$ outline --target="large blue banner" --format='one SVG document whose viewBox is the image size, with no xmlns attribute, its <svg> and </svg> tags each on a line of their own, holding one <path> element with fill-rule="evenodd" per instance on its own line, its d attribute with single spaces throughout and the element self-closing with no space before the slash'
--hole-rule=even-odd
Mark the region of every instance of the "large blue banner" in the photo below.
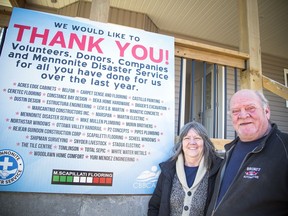
<svg viewBox="0 0 288 216">
<path fill-rule="evenodd" d="M 170 157 L 174 139 L 174 38 L 141 30 L 117 25 L 101 23 L 15 8 L 11 18 L 0 60 L 1 111 L 0 138 L 0 191 L 97 194 L 151 194 L 155 187 L 156 181 L 160 173 L 158 164 Z"/>
</svg>

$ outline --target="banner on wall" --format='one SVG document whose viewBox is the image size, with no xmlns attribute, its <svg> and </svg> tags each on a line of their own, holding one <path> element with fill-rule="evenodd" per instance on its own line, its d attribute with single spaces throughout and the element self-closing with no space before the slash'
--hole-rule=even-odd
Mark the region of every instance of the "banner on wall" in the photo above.
<svg viewBox="0 0 288 216">
<path fill-rule="evenodd" d="M 0 60 L 1 71 L 0 76 L 1 126 L 0 133 L 0 191 L 101 194 L 151 194 L 154 190 L 160 172 L 158 164 L 170 157 L 174 139 L 174 38 L 137 29 L 112 24 L 108 24 L 15 8 L 11 18 Z"/>
</svg>

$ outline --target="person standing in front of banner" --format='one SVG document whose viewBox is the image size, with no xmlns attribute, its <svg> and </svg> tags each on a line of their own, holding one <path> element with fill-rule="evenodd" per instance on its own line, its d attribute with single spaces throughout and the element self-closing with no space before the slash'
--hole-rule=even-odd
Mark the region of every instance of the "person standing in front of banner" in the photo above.
<svg viewBox="0 0 288 216">
<path fill-rule="evenodd" d="M 167 161 L 160 164 L 161 172 L 156 187 L 148 205 L 148 216 L 177 216 L 182 215 L 203 216 L 213 190 L 215 178 L 222 159 L 217 156 L 214 146 L 208 137 L 207 132 L 203 125 L 197 122 L 190 122 L 182 127 L 179 137 L 179 140 L 174 148 L 174 156 Z"/>
<path fill-rule="evenodd" d="M 233 141 L 225 146 L 226 151 L 223 163 L 221 167 L 215 183 L 215 189 L 207 212 L 207 216 L 282 216 L 288 216 L 288 134 L 280 131 L 277 127 L 277 125 L 270 122 L 270 110 L 268 102 L 262 93 L 254 90 L 243 89 L 235 93 L 230 100 L 230 109 L 232 122 L 233 126 L 237 133 L 238 137 Z"/>
</svg>

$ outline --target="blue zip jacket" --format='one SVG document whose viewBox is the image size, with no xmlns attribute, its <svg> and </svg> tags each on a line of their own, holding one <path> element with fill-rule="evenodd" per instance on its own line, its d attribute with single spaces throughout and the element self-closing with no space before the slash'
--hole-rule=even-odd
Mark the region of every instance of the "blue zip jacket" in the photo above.
<svg viewBox="0 0 288 216">
<path fill-rule="evenodd" d="M 238 138 L 231 143 L 225 146 L 226 154 L 222 165 L 217 176 L 213 195 L 206 215 L 209 216 L 282 216 L 288 216 L 288 134 L 282 132 L 278 129 L 276 124 L 272 124 L 272 128 L 270 132 L 260 145 L 246 156 L 230 186 L 217 206 L 215 205 L 218 195 L 221 182 L 228 158 L 239 138 Z"/>
</svg>

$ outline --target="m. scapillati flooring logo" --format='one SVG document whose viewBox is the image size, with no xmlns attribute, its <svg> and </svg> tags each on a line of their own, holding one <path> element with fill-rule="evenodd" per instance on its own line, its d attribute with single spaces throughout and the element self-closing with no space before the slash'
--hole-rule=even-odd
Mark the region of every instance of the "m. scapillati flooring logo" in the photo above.
<svg viewBox="0 0 288 216">
<path fill-rule="evenodd" d="M 100 186 L 112 186 L 113 180 L 113 173 L 111 172 L 103 172 L 85 171 L 65 170 L 63 170 L 53 169 L 52 174 L 52 184 L 71 185 Z"/>
</svg>

